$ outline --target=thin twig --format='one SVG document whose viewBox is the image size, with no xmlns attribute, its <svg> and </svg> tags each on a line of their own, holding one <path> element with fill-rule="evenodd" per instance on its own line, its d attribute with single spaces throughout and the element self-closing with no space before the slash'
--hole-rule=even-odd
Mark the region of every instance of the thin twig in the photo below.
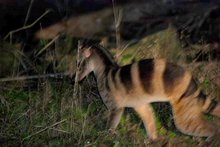
<svg viewBox="0 0 220 147">
<path fill-rule="evenodd" d="M 57 35 L 54 39 L 49 42 L 46 46 L 37 53 L 36 57 L 37 57 L 45 50 L 57 40 L 60 36 L 61 35 Z"/>
<path fill-rule="evenodd" d="M 74 90 L 74 94 L 73 92 L 74 96 L 73 94 L 74 99 L 76 99 L 78 87 L 78 81 L 79 71 L 81 67 L 80 67 L 82 62 L 81 61 L 80 57 L 81 47 L 82 49 L 81 43 L 82 42 L 78 41 L 78 48 L 77 52 L 78 50 L 77 57 L 77 62 L 76 60 L 77 64 L 75 72 L 75 79 Z"/>
<path fill-rule="evenodd" d="M 77 63 L 75 70 L 75 80 L 73 94 L 73 99 L 71 107 L 73 111 L 74 105 L 75 103 L 75 105 L 78 109 L 77 104 L 78 104 L 77 101 L 77 97 L 78 85 L 78 81 L 79 71 L 81 67 L 82 62 L 80 58 L 80 54 L 82 46 L 81 47 L 81 43 L 82 42 L 78 41 L 78 48 L 77 52 L 78 50 L 77 56 L 76 63 L 77 61 L 76 65 Z M 73 113 L 71 113 L 71 121 L 72 123 L 73 121 Z M 73 124 L 71 123 L 71 129 L 73 129 Z"/>
<path fill-rule="evenodd" d="M 54 124 L 39 131 L 24 138 L 23 138 L 22 142 L 27 139 L 40 133 L 55 126 L 66 121 L 68 119 L 63 119 L 65 120 L 62 120 L 58 122 L 54 123 Z"/>
<path fill-rule="evenodd" d="M 50 9 L 48 10 L 43 14 L 36 20 L 31 24 L 27 26 L 25 26 L 16 30 L 10 31 L 4 38 L 5 41 L 10 35 L 10 44 L 12 39 L 12 34 L 20 31 L 23 30 L 30 28 L 33 26 L 42 18 L 47 14 L 53 10 Z"/>
<path fill-rule="evenodd" d="M 24 76 L 17 77 L 5 78 L 0 79 L 0 82 L 7 82 L 14 81 L 29 80 L 33 79 L 46 78 L 48 77 L 53 78 L 58 78 L 64 76 L 71 75 L 68 73 L 58 73 L 56 74 L 50 74 L 38 75 Z"/>
</svg>

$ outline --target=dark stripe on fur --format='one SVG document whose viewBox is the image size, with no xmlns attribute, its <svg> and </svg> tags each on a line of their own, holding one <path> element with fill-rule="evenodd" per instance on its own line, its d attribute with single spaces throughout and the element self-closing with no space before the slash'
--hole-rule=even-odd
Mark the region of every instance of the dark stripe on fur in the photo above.
<svg viewBox="0 0 220 147">
<path fill-rule="evenodd" d="M 192 120 L 190 120 L 187 125 L 185 129 L 187 132 L 190 126 L 191 126 Z"/>
<path fill-rule="evenodd" d="M 196 92 L 197 90 L 197 85 L 194 79 L 192 78 L 188 86 L 188 87 L 184 93 L 180 98 L 178 101 L 179 102 L 184 98 L 189 96 Z"/>
<path fill-rule="evenodd" d="M 116 62 L 115 62 L 113 57 L 108 50 L 103 47 L 96 45 L 91 46 L 97 49 L 96 50 L 97 54 L 98 54 L 105 64 L 107 66 L 112 66 L 110 65 L 117 66 L 118 66 Z"/>
<path fill-rule="evenodd" d="M 106 77 L 105 78 L 105 86 L 108 91 L 110 90 L 109 81 L 108 80 L 108 76 L 107 76 L 110 70 L 110 67 L 106 67 L 105 72 Z"/>
<path fill-rule="evenodd" d="M 111 74 L 112 80 L 117 90 L 117 88 L 116 76 L 116 72 L 118 71 L 118 68 L 114 68 L 116 69 L 113 69 Z"/>
<path fill-rule="evenodd" d="M 198 133 L 196 132 L 195 132 L 199 126 L 199 124 L 196 124 L 195 128 L 193 129 L 192 133 Z"/>
<path fill-rule="evenodd" d="M 129 92 L 132 87 L 132 83 L 131 70 L 131 65 L 127 65 L 122 67 L 121 68 L 120 73 L 120 77 L 121 81 L 125 88 L 127 93 L 129 93 Z"/>
<path fill-rule="evenodd" d="M 205 104 L 207 98 L 205 94 L 201 91 L 200 92 L 198 96 L 199 101 L 202 106 Z"/>
<path fill-rule="evenodd" d="M 168 62 L 167 61 L 166 66 L 163 76 L 165 91 L 168 94 L 170 94 L 175 86 L 175 82 L 182 78 L 184 75 L 185 71 L 182 67 L 178 65 L 173 63 Z"/>
<path fill-rule="evenodd" d="M 146 92 L 151 93 L 153 92 L 153 88 L 151 84 L 151 81 L 153 76 L 154 68 L 154 64 L 153 59 L 146 59 L 148 60 L 143 60 L 139 61 L 138 67 L 139 69 L 139 74 L 141 82 L 141 83 L 143 87 Z"/>
<path fill-rule="evenodd" d="M 212 112 L 215 108 L 217 106 L 218 102 L 214 100 L 212 100 L 211 104 L 209 106 L 206 111 L 208 113 Z"/>
</svg>

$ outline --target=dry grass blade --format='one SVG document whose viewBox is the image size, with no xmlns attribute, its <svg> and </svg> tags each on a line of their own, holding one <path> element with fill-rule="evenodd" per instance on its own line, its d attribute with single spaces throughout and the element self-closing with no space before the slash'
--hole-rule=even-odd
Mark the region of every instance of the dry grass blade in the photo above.
<svg viewBox="0 0 220 147">
<path fill-rule="evenodd" d="M 87 118 L 90 112 L 91 108 L 91 103 L 88 107 L 86 115 L 84 116 L 84 120 L 82 126 L 82 130 L 79 138 L 78 145 L 82 144 L 81 143 L 82 138 L 85 139 L 85 130 L 88 124 L 88 122 Z"/>
<path fill-rule="evenodd" d="M 27 66 L 30 65 L 28 66 L 33 66 L 31 62 L 23 52 L 15 48 L 14 46 L 8 47 L 8 45 L 3 45 L 1 50 L 4 52 L 8 52 L 12 54 L 13 54 L 15 61 L 14 59 L 14 64 L 16 65 L 20 64 L 18 65 L 22 64 L 20 65 L 24 68 L 23 69 L 27 70 Z"/>
<path fill-rule="evenodd" d="M 128 47 L 133 43 L 135 42 L 133 41 L 132 41 L 128 43 L 122 50 L 118 55 L 118 58 L 122 57 L 121 56 Z"/>
<path fill-rule="evenodd" d="M 9 109 L 9 103 L 3 98 L 4 97 L 0 95 L 0 102 L 4 105 L 6 105 L 7 109 L 8 111 Z"/>
<path fill-rule="evenodd" d="M 112 0 L 114 15 L 115 26 L 116 38 L 116 47 L 117 45 L 116 54 L 116 60 L 119 65 L 120 61 L 120 57 L 119 59 L 120 49 L 120 35 L 119 28 L 122 18 L 122 11 L 123 13 L 122 8 L 118 13 L 115 7 L 115 3 L 114 0 Z"/>
<path fill-rule="evenodd" d="M 123 9 L 121 9 L 120 8 L 119 12 L 118 16 L 119 15 L 117 20 L 116 27 L 118 28 L 120 25 L 122 18 L 123 13 Z"/>
<path fill-rule="evenodd" d="M 77 65 L 75 71 L 75 80 L 73 94 L 73 99 L 71 107 L 72 107 L 72 111 L 74 109 L 74 105 L 77 106 L 78 106 L 77 96 L 78 86 L 78 80 L 77 82 L 79 72 L 81 65 L 82 62 L 80 58 L 80 53 L 82 46 L 81 47 L 81 43 L 82 42 L 78 41 L 78 47 L 77 60 L 76 58 Z M 74 116 L 73 117 L 73 113 L 71 110 L 71 122 L 73 122 Z M 71 123 L 71 129 L 73 129 L 73 123 Z M 79 63 L 79 67 L 78 65 Z"/>
<path fill-rule="evenodd" d="M 139 46 L 135 51 L 131 57 L 129 58 L 128 63 L 131 63 L 132 59 L 133 60 L 140 50 L 141 50 L 142 46 Z"/>
<path fill-rule="evenodd" d="M 77 64 L 79 64 L 79 66 L 77 65 L 76 67 L 75 74 L 75 78 L 74 93 L 74 98 L 76 98 L 78 87 L 78 82 L 77 81 L 78 77 L 81 64 L 82 63 L 80 57 L 80 52 L 82 47 L 80 41 L 78 41 L 78 46 L 77 61 L 76 60 Z"/>
<path fill-rule="evenodd" d="M 42 18 L 47 14 L 53 10 L 50 9 L 48 10 L 43 14 L 36 20 L 31 24 L 27 26 L 25 26 L 16 30 L 10 31 L 4 38 L 5 41 L 10 35 L 10 43 L 12 43 L 12 37 L 13 33 L 19 32 L 19 31 L 27 29 L 32 27 L 33 26 Z"/>
<path fill-rule="evenodd" d="M 16 122 L 25 115 L 27 115 L 27 114 L 30 110 L 31 109 L 28 110 L 15 120 L 10 124 L 9 125 L 6 129 L 7 130 Z"/>
<path fill-rule="evenodd" d="M 22 26 L 26 26 L 28 20 L 31 10 L 31 9 L 33 5 L 34 0 L 31 0 L 28 10 L 25 20 L 24 25 Z"/>
<path fill-rule="evenodd" d="M 37 53 L 36 57 L 37 57 L 45 50 L 57 40 L 60 36 L 61 35 L 57 35 L 53 40 L 49 42 L 46 46 Z"/>
<path fill-rule="evenodd" d="M 58 132 L 67 133 L 65 134 L 69 134 L 71 133 L 63 130 L 53 128 L 49 128 L 50 130 L 54 130 Z"/>
<path fill-rule="evenodd" d="M 21 64 L 24 69 L 27 69 L 27 67 L 24 61 L 25 58 L 26 60 L 31 66 L 31 63 L 27 60 L 26 55 L 22 52 L 18 50 L 12 50 L 14 51 L 7 50 L 7 51 L 12 53 L 13 55 L 14 53 L 14 56 Z"/>
<path fill-rule="evenodd" d="M 82 65 L 82 63 L 84 59 L 85 58 L 81 59 L 80 58 L 80 53 L 82 46 L 80 41 L 78 41 L 78 47 L 77 60 L 76 58 L 77 65 L 75 71 L 75 79 L 74 90 L 73 97 L 75 100 L 74 99 L 75 103 L 76 105 L 77 103 L 76 101 L 77 97 L 78 85 L 78 81 L 77 80 L 79 75 L 79 71 Z"/>
<path fill-rule="evenodd" d="M 40 133 L 55 126 L 66 121 L 68 119 L 63 119 L 65 120 L 62 120 L 58 122 L 54 123 L 54 124 L 39 131 L 35 133 L 24 138 L 23 138 L 22 142 L 27 139 Z"/>
</svg>

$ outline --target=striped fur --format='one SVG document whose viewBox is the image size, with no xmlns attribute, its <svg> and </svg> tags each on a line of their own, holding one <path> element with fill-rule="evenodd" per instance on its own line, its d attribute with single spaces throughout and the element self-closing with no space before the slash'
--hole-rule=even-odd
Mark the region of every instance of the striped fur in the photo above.
<svg viewBox="0 0 220 147">
<path fill-rule="evenodd" d="M 87 75 L 91 72 L 94 72 L 97 80 L 98 89 L 103 101 L 108 108 L 110 113 L 109 112 L 108 127 L 115 129 L 117 126 L 123 113 L 124 107 L 133 107 L 143 120 L 147 131 L 150 138 L 153 140 L 157 139 L 156 127 L 150 103 L 155 102 L 168 102 L 172 105 L 175 123 L 178 129 L 184 133 L 191 135 L 208 137 L 207 142 L 213 143 L 220 134 L 220 127 L 209 122 L 203 118 L 203 113 L 208 113 L 220 117 L 220 104 L 209 98 L 209 96 L 204 95 L 192 77 L 191 73 L 180 66 L 163 60 L 154 60 L 152 59 L 142 60 L 133 64 L 127 65 L 121 67 L 117 65 L 112 56 L 107 50 L 102 47 L 93 45 L 92 47 L 83 49 L 81 54 L 84 55 L 85 51 L 89 53 L 90 56 L 85 59 L 82 68 L 80 72 L 78 81 L 82 80 Z"/>
</svg>

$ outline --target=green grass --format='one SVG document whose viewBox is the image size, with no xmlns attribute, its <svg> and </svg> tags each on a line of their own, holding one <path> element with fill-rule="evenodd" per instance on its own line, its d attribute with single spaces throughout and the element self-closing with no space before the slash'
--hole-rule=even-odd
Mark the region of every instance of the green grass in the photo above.
<svg viewBox="0 0 220 147">
<path fill-rule="evenodd" d="M 199 137 L 193 137 L 182 134 L 174 126 L 171 106 L 167 103 L 155 103 L 151 106 L 156 110 L 154 115 L 156 119 L 157 129 L 160 139 L 155 142 L 150 142 L 140 117 L 132 109 L 126 109 L 118 127 L 114 133 L 109 133 L 106 128 L 106 124 L 108 112 L 101 99 L 98 93 L 94 77 L 90 76 L 78 85 L 77 98 L 73 97 L 74 87 L 71 83 L 69 78 L 65 78 L 61 80 L 53 79 L 41 79 L 29 81 L 22 81 L 6 82 L 0 86 L 0 146 L 49 146 L 112 146 L 116 147 L 123 146 L 133 146 L 137 145 L 144 146 L 165 146 L 169 143 L 175 146 L 196 146 L 202 139 Z M 123 52 L 122 64 L 130 63 L 130 59 L 137 48 L 141 48 L 133 60 L 139 60 L 143 58 L 162 58 L 170 60 L 174 62 L 181 62 L 185 61 L 185 56 L 180 42 L 177 38 L 175 30 L 170 25 L 169 29 L 156 33 L 142 39 L 136 44 L 131 46 Z M 72 37 L 67 37 L 66 41 L 59 46 L 52 46 L 40 56 L 45 63 L 40 64 L 35 67 L 39 73 L 44 73 L 47 67 L 50 63 L 59 62 L 54 68 L 59 72 L 73 72 L 75 61 L 76 50 L 72 50 Z M 192 73 L 199 79 L 201 88 L 209 94 L 210 90 L 219 101 L 220 94 L 218 85 L 213 84 L 209 74 L 202 68 Z M 7 66 L 12 66 L 16 57 L 12 56 L 13 57 L 5 61 Z M 210 116 L 204 116 L 211 121 L 220 124 L 219 120 Z M 38 48 L 43 48 L 49 41 L 41 40 Z M 19 71 L 12 69 L 16 71 L 9 71 L 6 76 L 11 76 Z M 14 45 L 7 45 L 7 48 L 13 49 Z M 214 69 L 214 75 L 220 75 Z M 2 72 L 1 74 L 5 76 L 7 74 Z M 17 62 L 21 65 L 23 62 Z M 217 142 L 215 146 L 220 145 Z M 73 102 L 77 99 L 76 103 Z"/>
<path fill-rule="evenodd" d="M 157 117 L 156 119 L 158 132 L 160 136 L 165 136 L 165 140 L 152 143 L 147 141 L 148 137 L 140 118 L 132 111 L 130 109 L 126 110 L 115 133 L 113 134 L 109 134 L 105 126 L 107 119 L 105 115 L 107 114 L 107 110 L 101 100 L 97 96 L 90 95 L 90 101 L 82 92 L 78 99 L 78 106 L 72 105 L 73 96 L 72 98 L 73 86 L 67 81 L 63 81 L 62 84 L 58 81 L 51 79 L 47 83 L 51 85 L 51 87 L 43 84 L 37 89 L 29 89 L 9 88 L 1 92 L 1 96 L 7 101 L 7 105 L 2 104 L 0 105 L 1 119 L 1 133 L 0 138 L 2 146 L 15 146 L 19 145 L 32 146 L 88 146 L 97 146 L 103 144 L 110 146 L 122 146 L 145 145 L 149 146 L 158 145 L 163 145 L 166 141 L 170 141 L 176 144 L 176 137 L 179 140 L 185 140 L 189 143 L 194 143 L 199 141 L 197 140 L 193 140 L 182 134 L 176 134 L 176 133 L 165 129 Z M 86 80 L 81 87 L 82 89 L 87 88 Z M 50 87 L 48 89 L 44 87 Z M 59 122 L 63 120 L 60 124 Z"/>
</svg>

